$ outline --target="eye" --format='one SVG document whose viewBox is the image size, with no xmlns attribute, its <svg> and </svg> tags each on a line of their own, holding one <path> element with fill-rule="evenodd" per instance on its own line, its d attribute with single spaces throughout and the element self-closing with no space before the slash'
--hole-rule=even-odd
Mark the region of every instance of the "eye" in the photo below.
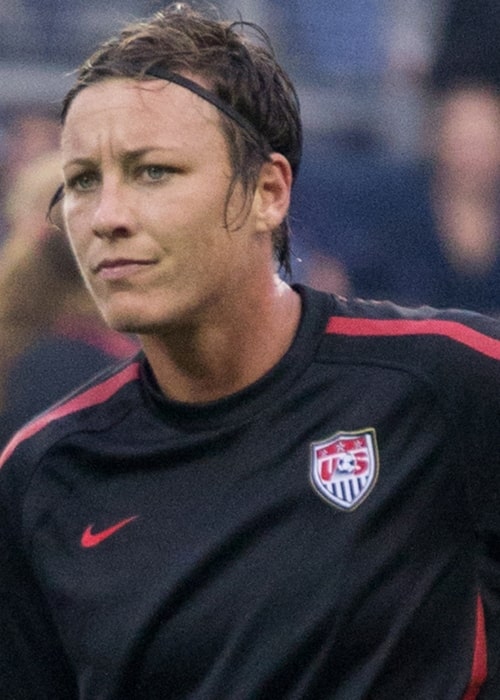
<svg viewBox="0 0 500 700">
<path fill-rule="evenodd" d="M 173 169 L 165 166 L 155 165 L 148 165 L 141 168 L 141 174 L 143 178 L 147 181 L 160 181 L 164 179 L 173 172 Z"/>
<path fill-rule="evenodd" d="M 153 180 L 161 179 L 166 173 L 166 169 L 164 167 L 151 165 L 153 166 L 147 166 L 146 171 L 148 177 Z"/>
<path fill-rule="evenodd" d="M 91 172 L 83 172 L 71 177 L 66 185 L 68 189 L 83 192 L 92 190 L 96 187 L 99 182 L 99 178 L 97 173 Z"/>
</svg>

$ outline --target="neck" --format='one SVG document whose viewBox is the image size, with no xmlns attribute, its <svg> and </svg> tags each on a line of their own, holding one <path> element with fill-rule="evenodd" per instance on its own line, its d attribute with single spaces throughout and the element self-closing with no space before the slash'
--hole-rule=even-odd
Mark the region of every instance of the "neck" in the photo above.
<svg viewBox="0 0 500 700">
<path fill-rule="evenodd" d="M 215 400 L 239 391 L 259 379 L 281 359 L 291 345 L 297 329 L 300 317 L 300 296 L 279 279 L 267 294 L 257 293 L 255 298 L 246 301 L 242 308 L 231 309 L 230 313 L 195 324 L 167 330 L 161 334 L 148 335 L 141 338 L 145 352 L 160 387 L 167 396 L 175 400 L 192 403 L 203 403 Z"/>
</svg>

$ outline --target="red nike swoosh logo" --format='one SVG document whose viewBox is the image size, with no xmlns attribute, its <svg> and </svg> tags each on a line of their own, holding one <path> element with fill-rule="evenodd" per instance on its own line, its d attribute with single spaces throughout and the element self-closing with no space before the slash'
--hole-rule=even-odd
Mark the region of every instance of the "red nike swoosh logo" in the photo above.
<svg viewBox="0 0 500 700">
<path fill-rule="evenodd" d="M 81 546 L 87 548 L 93 547 L 99 544 L 119 530 L 129 523 L 136 519 L 138 516 L 136 515 L 123 520 L 104 530 L 94 533 L 92 532 L 93 524 L 88 526 L 82 535 L 81 540 Z"/>
</svg>

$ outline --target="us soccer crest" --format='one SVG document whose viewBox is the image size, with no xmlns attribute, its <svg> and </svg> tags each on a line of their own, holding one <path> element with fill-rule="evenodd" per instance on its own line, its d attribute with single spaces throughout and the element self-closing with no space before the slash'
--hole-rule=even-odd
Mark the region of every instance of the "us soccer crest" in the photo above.
<svg viewBox="0 0 500 700">
<path fill-rule="evenodd" d="M 311 470 L 311 479 L 314 487 L 325 500 L 343 510 L 347 511 L 354 510 L 369 494 L 377 481 L 379 466 L 378 454 L 375 431 L 372 427 L 354 432 L 338 432 L 324 441 L 312 443 Z"/>
</svg>

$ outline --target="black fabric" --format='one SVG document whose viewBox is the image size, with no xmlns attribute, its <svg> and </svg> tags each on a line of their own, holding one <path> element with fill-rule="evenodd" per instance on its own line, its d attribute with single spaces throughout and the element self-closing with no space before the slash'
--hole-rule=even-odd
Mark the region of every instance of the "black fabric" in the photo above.
<svg viewBox="0 0 500 700">
<path fill-rule="evenodd" d="M 473 667 L 478 599 L 485 608 L 490 674 L 480 700 L 499 700 L 496 670 L 500 651 L 500 325 L 493 319 L 470 313 L 401 308 L 387 303 L 348 301 L 300 288 L 304 309 L 296 339 L 284 358 L 265 377 L 236 395 L 204 405 L 178 404 L 162 396 L 143 356 L 105 373 L 20 432 L 1 459 L 0 696 L 52 700 L 460 700 L 465 697 Z M 329 465 L 342 492 L 338 503 L 329 491 L 328 468 L 319 467 L 324 454 L 361 451 L 355 468 L 372 475 L 358 502 L 348 469 Z M 327 490 L 318 491 L 318 474 L 324 470 Z M 30 680 L 40 671 L 40 687 L 33 691 Z M 11 649 L 20 649 L 14 675 Z"/>
</svg>

